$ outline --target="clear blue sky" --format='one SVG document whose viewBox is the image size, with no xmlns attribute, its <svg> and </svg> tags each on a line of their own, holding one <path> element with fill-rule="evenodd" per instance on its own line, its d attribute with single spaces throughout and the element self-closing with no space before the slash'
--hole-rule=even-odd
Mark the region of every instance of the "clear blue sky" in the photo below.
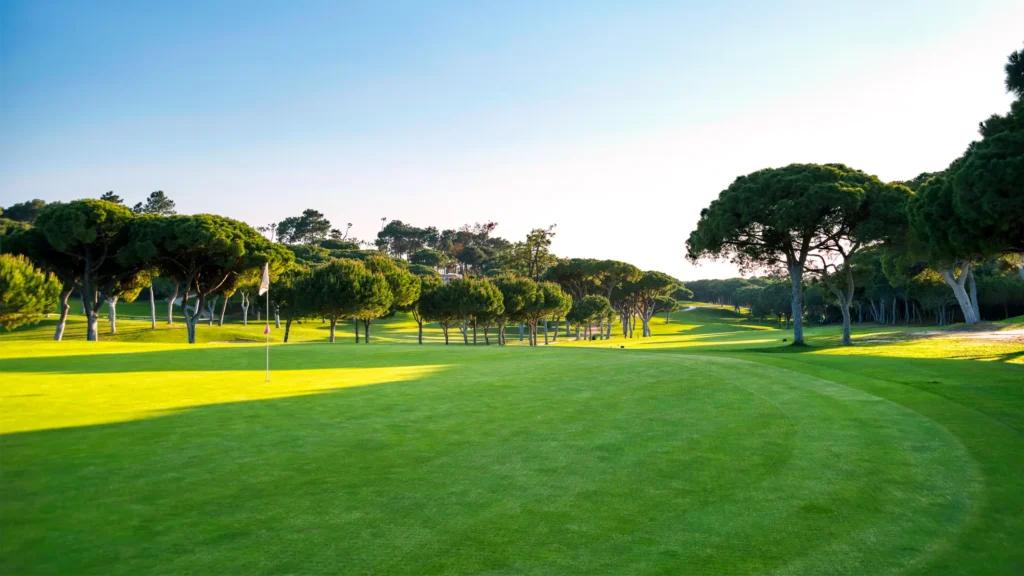
<svg viewBox="0 0 1024 576">
<path fill-rule="evenodd" d="M 112 2 L 0 1 L 0 206 L 31 198 L 66 200 L 114 191 L 133 204 L 154 189 L 167 191 L 184 213 L 213 212 L 261 225 L 314 207 L 361 238 L 373 238 L 383 217 L 442 228 L 495 219 L 500 234 L 516 241 L 531 228 L 558 223 L 555 252 L 564 256 L 612 257 L 686 278 L 730 275 L 730 266 L 712 264 L 695 269 L 684 263 L 684 241 L 703 207 L 739 174 L 792 162 L 843 162 L 892 181 L 943 168 L 974 138 L 978 121 L 1009 106 L 1001 78 L 1005 57 L 1024 43 L 1024 1 L 743 3 L 621 2 L 395 2 L 386 6 L 340 2 Z"/>
</svg>

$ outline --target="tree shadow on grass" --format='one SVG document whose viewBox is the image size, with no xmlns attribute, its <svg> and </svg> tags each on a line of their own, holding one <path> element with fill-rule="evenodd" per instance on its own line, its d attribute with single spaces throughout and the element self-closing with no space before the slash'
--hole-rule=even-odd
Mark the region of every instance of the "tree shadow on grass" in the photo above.
<svg viewBox="0 0 1024 576">
<path fill-rule="evenodd" d="M 769 347 L 748 348 L 741 350 L 736 350 L 748 353 L 771 354 L 802 354 L 818 352 L 825 348 L 829 348 L 832 346 L 818 346 L 806 344 L 794 344 L 790 342 L 780 342 L 780 345 Z"/>
<path fill-rule="evenodd" d="M 1024 349 L 1019 351 L 1011 352 L 998 355 L 995 359 L 1000 362 L 1005 362 L 1007 363 L 1020 358 L 1024 357 Z"/>
<path fill-rule="evenodd" d="M 498 566 L 549 565 L 552 538 L 560 552 L 601 545 L 601 538 L 579 539 L 570 526 L 599 524 L 610 534 L 626 521 L 641 529 L 658 520 L 678 521 L 678 514 L 660 498 L 636 498 L 637 474 L 666 495 L 679 475 L 695 469 L 685 455 L 700 454 L 699 441 L 676 424 L 685 417 L 658 396 L 634 396 L 613 383 L 593 385 L 608 366 L 582 366 L 575 380 L 555 387 L 544 381 L 554 363 L 524 364 L 510 356 L 483 372 L 464 364 L 420 378 L 278 398 L 192 406 L 131 421 L 2 435 L 5 503 L 0 512 L 5 538 L 0 573 L 107 574 L 176 573 L 480 573 Z M 717 497 L 759 482 L 789 456 L 786 443 L 752 441 L 753 435 L 738 435 L 747 457 L 722 461 L 728 480 L 714 479 Z M 660 441 L 628 442 L 641 418 Z M 624 502 L 621 507 L 604 506 L 604 497 Z M 715 454 L 714 437 L 702 449 Z M 687 450 L 666 450 L 687 443 Z M 509 377 L 494 379 L 495 370 Z"/>
</svg>

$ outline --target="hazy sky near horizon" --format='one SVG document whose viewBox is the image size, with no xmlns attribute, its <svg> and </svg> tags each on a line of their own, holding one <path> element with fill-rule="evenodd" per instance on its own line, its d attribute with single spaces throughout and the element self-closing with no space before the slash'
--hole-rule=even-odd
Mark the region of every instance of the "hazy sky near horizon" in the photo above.
<svg viewBox="0 0 1024 576">
<path fill-rule="evenodd" d="M 40 2 L 0 0 L 0 207 L 31 198 L 69 200 L 114 191 L 132 205 L 154 190 L 163 189 L 184 213 L 218 213 L 259 225 L 315 207 L 360 238 L 373 239 L 383 217 L 444 228 L 493 219 L 501 236 L 519 241 L 529 229 L 557 223 L 556 255 L 621 259 L 685 279 L 735 275 L 730 264 L 687 265 L 684 242 L 703 208 L 740 174 L 795 162 L 841 162 L 892 181 L 943 168 L 975 138 L 979 121 L 1008 109 L 1002 70 L 1008 54 L 1024 43 L 1024 2 L 753 2 L 428 2 L 356 3 L 340 2 Z"/>
</svg>

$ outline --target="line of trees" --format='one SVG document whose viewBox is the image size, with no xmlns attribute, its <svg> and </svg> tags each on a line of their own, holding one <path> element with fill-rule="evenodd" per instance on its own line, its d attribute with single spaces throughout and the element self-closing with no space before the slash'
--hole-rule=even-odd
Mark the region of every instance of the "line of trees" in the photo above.
<svg viewBox="0 0 1024 576">
<path fill-rule="evenodd" d="M 932 323 L 940 326 L 964 320 L 960 307 L 951 289 L 938 273 L 919 262 L 907 268 L 884 247 L 875 247 L 865 251 L 852 261 L 851 268 L 855 283 L 854 295 L 849 302 L 853 323 L 872 322 L 886 324 L 919 324 Z M 700 280 L 686 282 L 694 295 L 694 300 L 733 307 L 738 312 L 743 308 L 750 317 L 763 321 L 767 318 L 776 318 L 780 326 L 789 327 L 791 285 L 788 278 L 781 276 Z M 1024 279 L 1020 278 L 1017 258 L 1001 257 L 988 261 L 975 263 L 971 272 L 976 278 L 979 317 L 984 320 L 998 320 L 1024 314 Z M 804 318 L 819 324 L 842 322 L 841 302 L 819 279 L 812 277 L 804 280 Z"/>
<path fill-rule="evenodd" d="M 195 343 L 197 326 L 203 314 L 211 327 L 221 306 L 218 324 L 222 326 L 229 298 L 240 302 L 242 324 L 247 324 L 250 307 L 272 315 L 287 342 L 293 320 L 318 319 L 328 325 L 330 342 L 335 342 L 338 323 L 352 322 L 356 341 L 370 343 L 373 320 L 399 312 L 408 312 L 416 322 L 421 344 L 424 323 L 436 322 L 448 344 L 454 327 L 465 344 L 490 343 L 493 328 L 499 345 L 505 345 L 508 326 L 518 324 L 521 341 L 525 336 L 531 345 L 556 341 L 564 320 L 566 338 L 584 328 L 586 337 L 608 339 L 616 316 L 622 324 L 624 337 L 632 337 L 639 320 L 641 337 L 651 336 L 650 321 L 657 313 L 670 312 L 692 295 L 680 282 L 661 272 L 644 272 L 629 264 L 612 260 L 558 259 L 549 251 L 555 227 L 533 229 L 523 242 L 509 242 L 492 235 L 497 223 L 478 224 L 436 234 L 395 221 L 383 227 L 373 249 L 360 248 L 314 210 L 259 229 L 219 215 L 177 215 L 173 202 L 160 190 L 129 211 L 112 191 L 98 199 L 49 204 L 38 200 L 23 204 L 32 215 L 3 235 L 0 249 L 25 256 L 58 290 L 53 294 L 44 290 L 26 300 L 24 318 L 38 319 L 39 302 L 55 300 L 60 314 L 54 337 L 62 340 L 72 293 L 79 294 L 87 321 L 87 340 L 97 340 L 100 307 L 107 303 L 111 332 L 116 332 L 116 303 L 133 301 L 148 286 L 155 329 L 154 285 L 168 298 L 168 323 L 173 323 L 175 302 L 180 302 L 189 343 Z M 268 311 L 256 296 L 265 264 L 272 279 Z M 443 280 L 438 272 L 460 269 L 462 276 Z M 467 251 L 477 251 L 484 256 L 466 256 Z M 20 279 L 11 285 L 30 285 Z"/>
<path fill-rule="evenodd" d="M 79 200 L 46 205 L 30 225 L 5 236 L 4 250 L 24 255 L 59 281 L 62 286 L 59 299 L 60 316 L 54 338 L 61 340 L 69 308 L 68 299 L 73 290 L 80 295 L 87 321 L 87 340 L 97 340 L 99 312 L 104 302 L 109 305 L 112 331 L 116 330 L 115 317 L 117 300 L 132 301 L 157 276 L 171 281 L 183 291 L 182 307 L 190 343 L 195 341 L 196 324 L 208 301 L 233 292 L 249 271 L 269 264 L 276 271 L 286 269 L 294 260 L 292 253 L 282 246 L 272 244 L 246 224 L 223 217 L 210 215 L 180 216 L 132 211 L 111 200 Z M 187 305 L 194 297 L 194 306 Z"/>
<path fill-rule="evenodd" d="M 803 344 L 803 317 L 808 300 L 803 292 L 810 278 L 820 294 L 813 294 L 823 303 L 832 299 L 843 320 L 843 344 L 849 344 L 852 312 L 868 303 L 875 318 L 886 319 L 886 302 L 892 302 L 887 316 L 895 320 L 897 299 L 905 302 L 904 317 L 910 317 L 910 303 L 934 311 L 945 323 L 948 296 L 954 300 L 966 324 L 978 323 L 983 300 L 978 297 L 983 269 L 993 294 L 1010 294 L 1014 290 L 1004 275 L 1006 263 L 1016 260 L 1020 277 L 1024 278 L 1019 258 L 1024 249 L 1024 71 L 1021 51 L 1016 51 L 1006 65 L 1006 88 L 1016 96 L 1007 115 L 994 115 L 980 124 L 980 138 L 942 172 L 922 174 L 909 181 L 885 183 L 876 177 L 841 164 L 793 164 L 782 168 L 761 170 L 738 178 L 702 212 L 697 227 L 687 239 L 687 257 L 694 262 L 707 258 L 728 258 L 745 270 L 765 270 L 788 279 L 795 345 Z M 945 297 L 936 288 L 941 280 L 946 286 Z M 736 302 L 738 291 L 731 291 L 731 304 Z M 778 310 L 774 299 L 768 308 Z"/>
<path fill-rule="evenodd" d="M 522 242 L 512 242 L 494 234 L 498 224 L 492 221 L 464 225 L 457 229 L 439 229 L 433 226 L 420 227 L 398 220 L 382 219 L 383 224 L 374 241 L 363 240 L 350 236 L 351 222 L 344 231 L 333 227 L 324 214 L 314 209 L 305 209 L 301 215 L 286 218 L 278 223 L 261 226 L 257 229 L 293 250 L 299 263 L 305 265 L 320 265 L 332 258 L 364 258 L 379 252 L 410 264 L 444 272 L 493 277 L 510 271 L 535 280 L 557 260 L 549 249 L 555 233 L 555 225 L 532 230 Z"/>
</svg>

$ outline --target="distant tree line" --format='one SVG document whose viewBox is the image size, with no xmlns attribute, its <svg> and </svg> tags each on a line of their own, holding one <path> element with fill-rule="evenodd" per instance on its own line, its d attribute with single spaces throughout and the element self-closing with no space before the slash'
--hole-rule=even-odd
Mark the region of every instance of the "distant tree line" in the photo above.
<svg viewBox="0 0 1024 576">
<path fill-rule="evenodd" d="M 475 224 L 438 232 L 434 227 L 419 228 L 396 220 L 383 225 L 374 242 L 362 242 L 333 227 L 321 212 L 311 209 L 277 223 L 253 228 L 242 222 L 215 215 L 179 215 L 165 192 L 157 191 L 129 211 L 112 191 L 97 199 L 48 204 L 38 199 L 11 207 L 21 220 L 5 229 L 0 250 L 20 255 L 18 278 L 10 284 L 23 295 L 25 313 L 6 327 L 38 319 L 47 302 L 60 313 L 53 339 L 62 340 L 72 293 L 78 293 L 87 322 L 87 340 L 99 339 L 99 310 L 107 303 L 111 333 L 116 332 L 116 303 L 133 301 L 148 287 L 153 329 L 156 325 L 155 293 L 168 300 L 167 323 L 173 323 L 175 306 L 180 306 L 190 343 L 194 343 L 200 318 L 223 325 L 229 299 L 237 303 L 245 325 L 251 309 L 272 316 L 277 327 L 284 321 L 284 341 L 288 339 L 293 321 L 316 318 L 328 326 L 329 341 L 335 342 L 339 324 L 351 323 L 356 342 L 370 343 L 373 321 L 400 312 L 409 313 L 417 324 L 421 344 L 424 324 L 437 323 L 449 344 L 454 328 L 464 344 L 490 343 L 493 329 L 497 345 L 505 345 L 509 326 L 518 326 L 520 338 L 532 344 L 556 342 L 561 331 L 565 338 L 610 338 L 614 319 L 622 323 L 623 337 L 632 337 L 639 322 L 639 337 L 651 336 L 650 321 L 658 313 L 669 313 L 691 295 L 681 282 L 661 272 L 644 272 L 628 263 L 606 260 L 557 258 L 550 250 L 555 226 L 533 229 L 522 242 L 510 242 L 493 234 L 498 223 Z M 265 266 L 272 278 L 268 309 L 257 295 Z M 41 276 L 45 283 L 21 281 Z"/>
<path fill-rule="evenodd" d="M 941 326 L 965 320 L 961 310 L 950 288 L 937 272 L 926 267 L 920 267 L 902 272 L 886 262 L 884 250 L 869 250 L 851 264 L 856 283 L 854 295 L 850 300 L 852 323 L 871 322 L 885 324 L 933 324 Z M 687 281 L 686 286 L 693 292 L 695 301 L 729 306 L 763 322 L 770 318 L 789 328 L 792 314 L 790 298 L 792 290 L 790 280 L 783 276 L 756 277 Z M 1000 258 L 976 264 L 973 270 L 976 279 L 980 317 L 984 320 L 999 320 L 1024 314 L 1024 282 L 1013 259 Z M 843 322 L 839 299 L 819 279 L 812 278 L 805 282 L 802 290 L 804 317 L 817 325 Z"/>
</svg>

